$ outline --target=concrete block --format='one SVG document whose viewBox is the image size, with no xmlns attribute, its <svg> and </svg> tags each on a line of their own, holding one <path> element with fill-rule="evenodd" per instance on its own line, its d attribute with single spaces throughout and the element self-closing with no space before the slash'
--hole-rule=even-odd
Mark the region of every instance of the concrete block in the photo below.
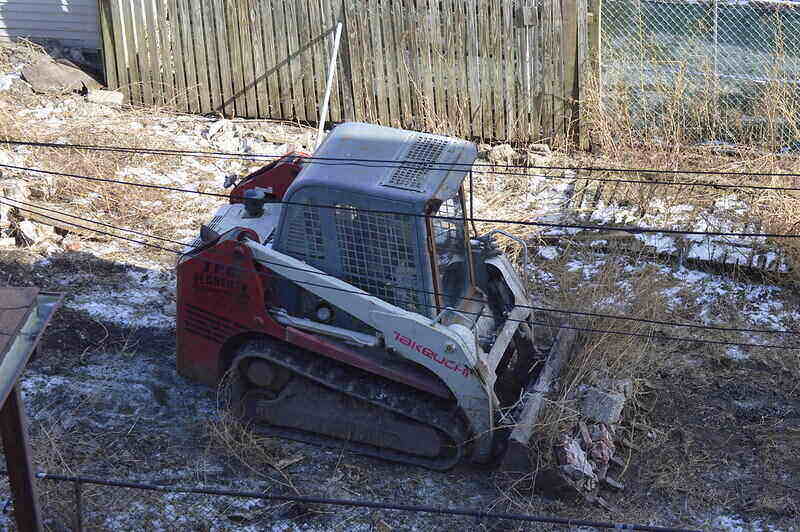
<svg viewBox="0 0 800 532">
<path fill-rule="evenodd" d="M 624 395 L 617 393 L 603 391 L 593 387 L 589 387 L 585 392 L 581 400 L 581 411 L 585 417 L 600 423 L 613 424 L 618 423 L 625 403 L 625 399 Z"/>
</svg>

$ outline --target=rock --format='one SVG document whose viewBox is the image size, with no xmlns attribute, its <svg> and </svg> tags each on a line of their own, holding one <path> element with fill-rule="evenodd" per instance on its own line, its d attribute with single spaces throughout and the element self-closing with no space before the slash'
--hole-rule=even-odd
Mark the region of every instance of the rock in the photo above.
<svg viewBox="0 0 800 532">
<path fill-rule="evenodd" d="M 600 379 L 597 384 L 597 386 L 607 391 L 618 393 L 624 395 L 626 399 L 631 397 L 633 392 L 633 382 L 629 379 L 620 380 L 606 379 Z"/>
<path fill-rule="evenodd" d="M 551 156 L 534 153 L 530 153 L 526 155 L 525 161 L 528 166 L 537 167 L 550 167 L 551 160 Z"/>
<path fill-rule="evenodd" d="M 529 151 L 534 153 L 545 154 L 548 156 L 551 154 L 551 148 L 546 144 L 533 144 L 528 147 Z"/>
<path fill-rule="evenodd" d="M 82 247 L 82 243 L 79 237 L 73 234 L 69 234 L 61 241 L 61 246 L 64 250 L 74 252 L 80 251 Z"/>
<path fill-rule="evenodd" d="M 44 239 L 39 229 L 38 225 L 31 221 L 27 220 L 23 220 L 17 224 L 17 232 L 18 240 L 20 240 L 23 245 L 32 246 Z"/>
<path fill-rule="evenodd" d="M 124 96 L 121 92 L 115 91 L 96 89 L 87 91 L 86 99 L 88 102 L 112 106 L 118 106 L 123 104 L 124 100 Z"/>
<path fill-rule="evenodd" d="M 625 396 L 621 394 L 613 392 L 606 392 L 594 387 L 588 387 L 584 393 L 581 400 L 581 411 L 585 417 L 600 423 L 613 424 L 617 423 L 620 419 L 621 414 L 625 401 Z"/>
<path fill-rule="evenodd" d="M 598 480 L 584 450 L 582 449 L 578 440 L 569 436 L 564 435 L 555 450 L 556 456 L 561 474 L 572 482 L 579 491 L 586 492 L 593 491 L 596 487 Z"/>
<path fill-rule="evenodd" d="M 517 152 L 508 144 L 501 144 L 491 149 L 488 154 L 488 160 L 493 163 L 498 164 L 510 164 L 517 156 Z"/>
<path fill-rule="evenodd" d="M 73 66 L 54 62 L 47 58 L 22 68 L 22 76 L 31 86 L 35 92 L 46 94 L 61 94 L 81 91 L 85 88 L 90 89 L 99 88 L 99 83 L 80 69 Z"/>
</svg>

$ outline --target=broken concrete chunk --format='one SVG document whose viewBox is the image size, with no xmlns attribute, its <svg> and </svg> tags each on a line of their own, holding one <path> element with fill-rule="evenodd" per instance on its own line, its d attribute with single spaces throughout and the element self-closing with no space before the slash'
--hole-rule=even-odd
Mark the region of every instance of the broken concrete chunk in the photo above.
<svg viewBox="0 0 800 532">
<path fill-rule="evenodd" d="M 124 96 L 121 92 L 97 89 L 87 91 L 86 99 L 88 102 L 112 106 L 118 106 L 123 104 L 124 100 Z"/>
<path fill-rule="evenodd" d="M 582 449 L 578 440 L 565 435 L 556 447 L 556 457 L 560 465 L 559 470 L 566 476 L 572 480 L 585 485 L 580 487 L 588 487 L 589 484 L 596 484 L 597 478 L 584 450 Z"/>
<path fill-rule="evenodd" d="M 612 392 L 606 392 L 593 387 L 588 387 L 584 393 L 581 402 L 581 410 L 584 416 L 592 420 L 600 423 L 613 424 L 619 422 L 621 414 L 625 401 L 624 395 Z"/>
<path fill-rule="evenodd" d="M 516 158 L 517 154 L 515 150 L 508 144 L 502 144 L 497 146 L 496 146 L 489 151 L 488 156 L 489 161 L 496 164 L 509 164 Z"/>
</svg>

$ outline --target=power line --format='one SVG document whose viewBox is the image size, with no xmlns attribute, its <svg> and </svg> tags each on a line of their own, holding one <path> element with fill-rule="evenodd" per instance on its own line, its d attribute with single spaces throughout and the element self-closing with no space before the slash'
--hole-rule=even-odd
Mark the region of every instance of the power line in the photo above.
<svg viewBox="0 0 800 532">
<path fill-rule="evenodd" d="M 740 328 L 656 320 L 651 319 L 583 311 L 560 309 L 529 305 L 517 305 L 518 307 L 538 311 L 590 317 L 631 321 L 671 327 L 681 327 L 730 332 L 738 332 L 768 334 L 797 334 L 799 331 L 787 330 L 761 329 Z M 0 198 L 40 210 L 57 214 L 89 223 L 108 227 L 116 230 L 130 233 L 147 238 L 151 238 L 183 246 L 196 247 L 180 241 L 142 232 L 105 223 L 95 220 L 13 199 L 0 195 Z M 452 297 L 457 295 L 409 287 L 396 287 L 402 290 L 417 292 L 435 296 Z M 284 266 L 291 269 L 307 273 L 319 273 L 313 270 Z M 460 299 L 482 303 L 482 300 L 466 297 Z M 335 275 L 322 272 L 323 276 L 336 277 Z M 266 264 L 278 265 L 270 261 L 259 261 Z M 177 254 L 181 251 L 171 250 Z"/>
<path fill-rule="evenodd" d="M 756 233 L 742 233 L 714 231 L 693 231 L 659 228 L 600 225 L 554 223 L 484 218 L 464 218 L 465 221 L 493 224 L 502 224 L 517 225 L 555 229 L 576 229 L 626 232 L 632 234 L 663 234 L 730 237 L 743 238 L 799 238 L 800 234 Z M 72 178 L 164 190 L 217 197 L 232 198 L 228 195 L 167 186 L 141 183 L 105 178 L 100 178 L 4 164 L 0 164 L 0 167 Z M 312 204 L 287 201 L 282 201 L 278 204 L 328 209 L 354 211 L 377 214 L 404 216 L 452 221 L 461 221 L 463 218 L 383 210 Z M 242 197 L 233 197 L 233 199 L 245 199 Z"/>
<path fill-rule="evenodd" d="M 363 163 L 373 166 L 394 167 L 408 164 L 431 169 L 476 168 L 494 168 L 501 167 L 510 168 L 620 173 L 660 173 L 674 175 L 709 175 L 745 177 L 800 177 L 799 173 L 751 172 L 735 172 L 700 170 L 681 170 L 572 166 L 549 166 L 483 163 L 452 163 L 424 162 L 408 160 L 373 159 L 323 157 L 312 156 L 304 159 L 322 164 L 323 162 Z M 161 155 L 255 159 L 278 159 L 284 156 L 235 152 L 191 150 L 184 150 L 161 148 L 137 148 L 117 146 L 56 143 L 0 139 L 0 144 L 19 145 L 37 147 L 62 148 L 101 151 L 112 151 Z M 684 183 L 699 186 L 703 184 Z M 739 185 L 745 188 L 751 188 L 747 185 Z M 785 190 L 799 190 L 794 187 Z M 642 183 L 654 183 L 649 180 Z M 707 186 L 717 186 L 715 183 Z"/>
<path fill-rule="evenodd" d="M 380 502 L 361 499 L 339 499 L 294 495 L 281 495 L 250 491 L 244 491 L 205 487 L 185 487 L 139 482 L 139 481 L 57 474 L 38 471 L 35 476 L 39 479 L 61 482 L 81 483 L 171 493 L 185 493 L 216 496 L 224 496 L 286 502 L 368 508 L 419 513 L 431 513 L 445 515 L 453 515 L 486 519 L 547 523 L 568 526 L 591 527 L 605 529 L 633 530 L 649 532 L 700 532 L 692 530 L 651 526 L 647 525 L 600 522 L 524 514 L 489 512 L 463 508 L 447 508 L 431 506 L 399 504 L 390 502 Z M 2 474 L 8 475 L 4 470 Z"/>
<path fill-rule="evenodd" d="M 676 337 L 664 335 L 649 334 L 571 326 L 562 324 L 557 325 L 531 320 L 530 323 L 550 328 L 567 329 L 576 331 L 636 337 L 694 343 L 775 349 L 784 349 L 795 350 L 800 348 L 783 345 L 720 341 L 686 337 Z M 101 234 L 130 241 L 139 244 L 174 253 L 183 256 L 182 252 L 147 242 L 137 240 L 58 219 L 33 211 L 0 201 L 0 204 L 11 206 L 25 212 L 30 212 L 49 219 Z M 348 293 L 362 295 L 367 292 L 359 290 L 349 290 L 331 287 L 306 281 L 293 281 L 297 283 Z M 200 259 L 206 262 L 222 266 L 237 268 L 228 264 L 216 262 L 205 258 Z M 279 265 L 286 268 L 318 274 L 319 272 L 289 266 Z M 410 300 L 406 302 L 428 308 L 437 309 L 435 305 L 424 305 Z M 461 313 L 481 317 L 480 313 L 465 311 L 457 311 Z M 507 318 L 510 322 L 527 323 L 529 321 Z M 630 317 L 630 321 L 646 321 L 635 318 Z M 263 263 L 278 265 L 269 261 L 258 261 Z M 409 291 L 423 291 L 409 287 Z M 572 313 L 575 311 L 568 311 L 564 310 L 563 313 Z M 116 229 L 126 231 L 125 227 Z M 322 275 L 334 277 L 323 272 Z M 377 296 L 366 293 L 371 297 Z M 249 271 L 242 268 L 238 268 L 244 271 Z"/>
</svg>

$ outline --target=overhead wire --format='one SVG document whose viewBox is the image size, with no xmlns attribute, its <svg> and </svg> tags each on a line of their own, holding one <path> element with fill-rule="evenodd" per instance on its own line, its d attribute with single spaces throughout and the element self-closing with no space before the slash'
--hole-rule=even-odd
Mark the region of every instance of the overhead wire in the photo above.
<svg viewBox="0 0 800 532">
<path fill-rule="evenodd" d="M 783 345 L 721 341 L 687 337 L 677 337 L 651 333 L 649 334 L 582 327 L 560 324 L 556 325 L 549 323 L 530 320 L 531 324 L 552 328 L 575 330 L 575 331 L 617 335 L 684 342 L 775 349 L 785 349 L 796 350 L 800 348 Z M 16 208 L 22 211 L 37 214 L 42 217 L 108 236 L 122 239 L 179 255 L 183 255 L 183 252 L 148 242 L 130 238 L 56 218 L 0 200 L 0 204 Z M 293 281 L 300 284 L 361 295 L 375 296 L 360 290 L 350 290 L 304 281 Z M 275 265 L 308 273 L 321 274 L 325 276 L 336 277 L 331 274 L 308 269 L 292 267 L 260 259 L 259 263 Z M 220 263 L 201 257 L 200 259 L 209 263 L 227 267 L 233 267 L 229 264 Z M 114 227 L 120 231 L 127 231 L 141 236 L 145 233 L 118 227 Z M 480 317 L 481 313 L 465 311 L 458 311 L 459 313 Z M 95 221 L 73 215 L 67 216 L 95 224 Z M 159 239 L 186 246 L 187 244 L 158 236 Z M 426 305 L 411 301 L 408 302 L 433 309 L 439 308 L 434 305 Z M 641 321 L 650 323 L 658 320 L 641 320 L 637 318 L 629 317 L 629 321 Z M 409 291 L 437 293 L 408 287 Z M 573 313 L 573 311 L 554 309 L 550 310 L 554 312 Z M 530 321 L 506 318 L 513 322 L 527 323 Z M 706 326 L 718 330 L 730 330 L 735 331 L 735 329 L 718 328 L 714 326 Z M 768 332 L 756 330 L 742 330 L 737 332 Z M 768 331 L 776 333 L 785 333 L 782 331 Z M 792 330 L 784 332 L 788 334 L 793 334 Z M 697 328 L 707 328 L 698 324 Z M 668 322 L 662 322 L 661 325 L 668 325 Z M 603 317 L 613 317 L 611 314 Z M 3 200 L 7 198 L 0 196 Z"/>
<path fill-rule="evenodd" d="M 601 522 L 537 515 L 479 511 L 466 508 L 448 508 L 432 506 L 400 504 L 392 502 L 383 502 L 360 499 L 339 499 L 297 495 L 286 495 L 205 487 L 188 487 L 149 483 L 134 480 L 105 478 L 37 472 L 35 475 L 37 479 L 61 482 L 80 483 L 172 493 L 183 493 L 244 498 L 286 502 L 368 508 L 419 513 L 428 513 L 469 517 L 484 519 L 505 520 L 546 523 L 566 526 L 591 527 L 603 529 L 632 530 L 647 532 L 699 532 L 694 530 L 652 526 L 648 525 Z M 0 474 L 8 474 L 4 470 Z"/>
<path fill-rule="evenodd" d="M 632 234 L 664 234 L 745 238 L 800 238 L 800 234 L 762 233 L 752 232 L 698 231 L 681 230 L 666 228 L 638 227 L 602 225 L 555 223 L 520 220 L 511 220 L 487 218 L 467 218 L 466 221 L 493 224 L 502 224 L 517 225 L 555 229 L 576 229 L 626 232 Z M 80 175 L 5 164 L 0 164 L 0 166 L 17 170 L 80 179 L 179 192 L 218 197 L 237 199 L 246 199 L 243 197 L 233 197 L 229 195 L 175 187 Z M 463 219 L 454 217 L 375 209 L 345 207 L 338 205 L 327 205 L 311 204 L 289 201 L 280 201 L 279 204 L 338 210 L 354 210 L 361 212 L 376 214 L 392 215 L 453 221 Z"/>
<path fill-rule="evenodd" d="M 728 327 L 658 320 L 592 312 L 560 309 L 530 305 L 516 305 L 519 307 L 537 311 L 611 319 L 640 322 L 664 326 L 693 328 L 729 332 L 739 332 L 769 334 L 798 334 L 798 331 L 789 330 L 759 329 Z M 188 243 L 134 230 L 129 228 L 125 228 L 53 209 L 43 207 L 23 201 L 13 199 L 0 195 L 1 199 L 30 207 L 34 209 L 57 214 L 63 216 L 133 234 L 147 238 L 151 238 L 187 247 L 195 247 Z M 411 291 L 433 296 L 452 297 L 456 294 L 451 294 L 416 288 L 399 286 L 400 290 Z M 285 267 L 303 272 L 317 274 L 316 270 L 312 270 L 283 266 Z M 460 299 L 476 302 L 482 302 L 482 300 L 466 297 Z M 278 264 L 268 261 L 261 261 L 267 264 L 276 265 Z M 335 277 L 334 275 L 322 272 L 326 276 Z M 176 253 L 183 253 L 177 250 L 171 250 Z"/>
<path fill-rule="evenodd" d="M 621 173 L 660 173 L 674 175 L 693 175 L 749 177 L 800 177 L 800 173 L 746 172 L 700 170 L 631 168 L 578 166 L 544 166 L 524 164 L 464 163 L 453 162 L 443 163 L 405 160 L 325 157 L 313 155 L 304 159 L 319 163 L 336 162 L 348 164 L 361 163 L 377 167 L 393 167 L 405 165 L 417 165 L 432 169 L 470 168 L 474 169 L 503 167 L 507 168 Z M 276 160 L 282 158 L 282 155 L 273 155 L 238 152 L 169 149 L 170 148 L 150 148 L 98 145 L 42 142 L 0 139 L 0 144 L 37 147 L 102 151 L 110 151 L 147 154 L 204 157 Z M 800 188 L 791 188 L 788 190 L 799 190 Z M 701 185 L 696 183 L 685 183 L 695 185 Z M 734 185 L 747 187 L 749 185 Z"/>
</svg>

